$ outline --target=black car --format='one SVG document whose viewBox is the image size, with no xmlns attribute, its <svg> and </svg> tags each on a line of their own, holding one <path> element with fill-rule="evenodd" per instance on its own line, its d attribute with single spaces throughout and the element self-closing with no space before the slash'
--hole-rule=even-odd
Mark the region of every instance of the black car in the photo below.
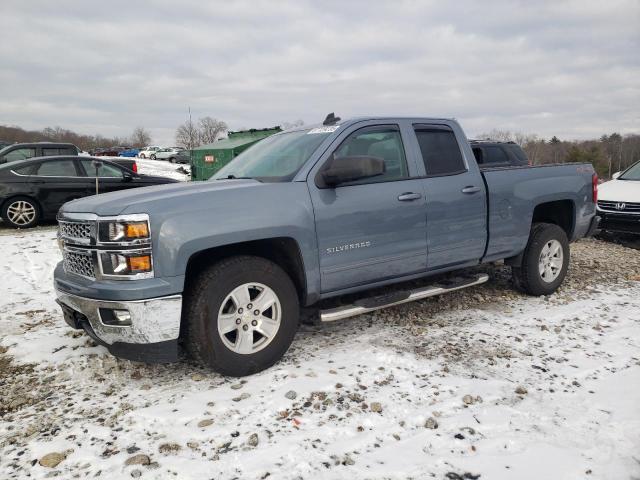
<svg viewBox="0 0 640 480">
<path fill-rule="evenodd" d="M 17 228 L 26 228 L 36 226 L 42 219 L 54 219 L 60 207 L 67 201 L 96 194 L 96 168 L 98 181 L 98 192 L 102 193 L 131 188 L 174 183 L 179 180 L 155 176 L 140 175 L 113 162 L 88 157 L 70 156 L 40 157 L 39 158 L 0 165 L 0 214 L 5 224 Z"/>
<path fill-rule="evenodd" d="M 526 154 L 519 145 L 513 142 L 503 142 L 483 140 L 470 140 L 470 144 L 477 162 L 481 168 L 516 166 L 528 166 L 529 162 Z"/>
<path fill-rule="evenodd" d="M 10 145 L 0 150 L 0 164 L 37 157 L 64 155 L 65 156 L 74 155 L 78 155 L 79 151 L 75 145 L 68 143 L 37 142 L 35 143 L 18 143 Z"/>
<path fill-rule="evenodd" d="M 168 160 L 172 163 L 185 164 L 190 164 L 190 151 L 188 150 L 181 150 L 176 153 L 176 154 L 171 156 Z"/>
</svg>

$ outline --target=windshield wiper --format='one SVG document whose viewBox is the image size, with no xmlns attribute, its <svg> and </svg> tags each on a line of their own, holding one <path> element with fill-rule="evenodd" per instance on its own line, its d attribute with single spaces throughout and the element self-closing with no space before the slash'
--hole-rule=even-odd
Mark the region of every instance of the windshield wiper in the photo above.
<svg viewBox="0 0 640 480">
<path fill-rule="evenodd" d="M 260 180 L 256 178 L 247 176 L 241 176 L 239 177 L 232 174 L 230 174 L 225 177 L 218 178 L 215 180 L 239 179 L 252 179 L 260 182 Z"/>
</svg>

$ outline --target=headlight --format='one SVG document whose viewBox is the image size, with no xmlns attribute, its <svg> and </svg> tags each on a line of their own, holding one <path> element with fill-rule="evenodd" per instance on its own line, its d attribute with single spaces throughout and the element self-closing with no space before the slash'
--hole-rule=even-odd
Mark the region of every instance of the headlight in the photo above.
<svg viewBox="0 0 640 480">
<path fill-rule="evenodd" d="M 122 243 L 129 242 L 136 243 L 150 239 L 150 233 L 148 220 L 109 220 L 107 221 L 100 221 L 99 226 L 99 242 L 108 243 Z"/>
<path fill-rule="evenodd" d="M 130 276 L 143 277 L 152 276 L 153 268 L 151 253 L 148 251 L 140 251 L 128 252 L 124 251 L 114 252 L 106 251 L 100 253 L 101 270 L 103 275 Z"/>
</svg>

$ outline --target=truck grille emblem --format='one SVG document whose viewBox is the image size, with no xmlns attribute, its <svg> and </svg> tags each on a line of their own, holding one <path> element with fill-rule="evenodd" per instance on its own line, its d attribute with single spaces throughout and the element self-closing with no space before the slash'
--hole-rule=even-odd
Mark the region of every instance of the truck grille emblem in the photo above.
<svg viewBox="0 0 640 480">
<path fill-rule="evenodd" d="M 625 210 L 626 208 L 626 204 L 621 202 L 617 203 L 616 202 L 615 208 L 618 210 Z"/>
</svg>

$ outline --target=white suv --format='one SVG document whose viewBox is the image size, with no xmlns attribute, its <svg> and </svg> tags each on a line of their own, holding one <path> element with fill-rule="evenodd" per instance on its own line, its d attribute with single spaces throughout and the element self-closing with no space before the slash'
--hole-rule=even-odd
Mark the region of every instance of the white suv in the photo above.
<svg viewBox="0 0 640 480">
<path fill-rule="evenodd" d="M 147 146 L 140 150 L 139 154 L 138 152 L 138 157 L 144 159 L 148 158 L 155 159 L 155 154 L 164 147 L 156 146 Z"/>
</svg>

